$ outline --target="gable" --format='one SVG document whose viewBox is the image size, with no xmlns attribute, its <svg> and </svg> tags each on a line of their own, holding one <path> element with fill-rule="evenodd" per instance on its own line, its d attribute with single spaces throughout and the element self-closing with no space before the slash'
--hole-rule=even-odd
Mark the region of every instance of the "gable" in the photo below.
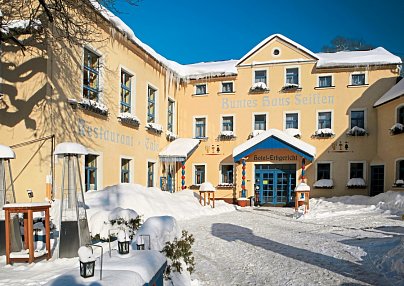
<svg viewBox="0 0 404 286">
<path fill-rule="evenodd" d="M 313 60 L 317 60 L 318 58 L 314 53 L 284 36 L 277 34 L 269 37 L 260 43 L 246 54 L 238 63 L 237 65 L 250 65 L 254 63 L 275 62 L 280 61 Z M 279 51 L 279 54 L 276 54 L 276 51 Z"/>
</svg>

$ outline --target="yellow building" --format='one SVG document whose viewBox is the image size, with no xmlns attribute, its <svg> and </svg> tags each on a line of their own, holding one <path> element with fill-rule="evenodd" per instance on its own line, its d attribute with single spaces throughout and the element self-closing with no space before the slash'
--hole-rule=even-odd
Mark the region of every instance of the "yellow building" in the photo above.
<svg viewBox="0 0 404 286">
<path fill-rule="evenodd" d="M 388 129 L 396 122 L 402 122 L 403 99 L 399 95 L 390 101 L 374 105 L 397 81 L 401 60 L 381 47 L 370 51 L 344 52 L 329 54 L 314 53 L 282 35 L 276 34 L 265 39 L 239 60 L 183 65 L 167 60 L 136 38 L 129 28 L 108 14 L 103 14 L 105 22 L 96 27 L 106 40 L 78 47 L 50 47 L 44 55 L 38 49 L 24 55 L 16 48 L 4 43 L 1 63 L 0 144 L 11 146 L 17 155 L 12 163 L 18 201 L 27 201 L 26 189 L 34 190 L 34 199 L 42 200 L 60 187 L 60 161 L 52 155 L 56 144 L 67 141 L 82 143 L 91 153 L 82 159 L 82 178 L 86 191 L 101 189 L 109 185 L 120 183 L 137 183 L 170 191 L 178 191 L 185 188 L 197 189 L 205 181 L 210 181 L 218 189 L 216 197 L 231 201 L 239 197 L 258 195 L 261 203 L 284 205 L 292 202 L 294 186 L 304 178 L 312 188 L 312 196 L 328 196 L 359 194 L 376 194 L 400 185 L 403 174 L 403 134 L 390 137 Z"/>
</svg>

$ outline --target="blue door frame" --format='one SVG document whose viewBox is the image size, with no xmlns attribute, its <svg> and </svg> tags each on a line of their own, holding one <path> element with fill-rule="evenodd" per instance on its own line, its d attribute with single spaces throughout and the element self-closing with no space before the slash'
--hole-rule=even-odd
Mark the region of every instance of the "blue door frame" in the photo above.
<svg viewBox="0 0 404 286">
<path fill-rule="evenodd" d="M 296 184 L 296 164 L 260 164 L 255 166 L 255 185 L 259 194 L 259 204 L 286 205 L 292 203 L 294 196 L 293 192 Z"/>
</svg>

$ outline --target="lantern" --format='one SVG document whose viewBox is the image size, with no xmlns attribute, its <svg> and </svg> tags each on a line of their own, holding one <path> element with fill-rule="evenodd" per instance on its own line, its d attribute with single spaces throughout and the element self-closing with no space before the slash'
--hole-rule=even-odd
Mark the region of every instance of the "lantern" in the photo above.
<svg viewBox="0 0 404 286">
<path fill-rule="evenodd" d="M 93 251 L 91 247 L 81 246 L 78 251 L 80 266 L 80 275 L 84 278 L 92 277 L 94 276 L 95 262 L 95 258 L 93 254 Z"/>
<path fill-rule="evenodd" d="M 136 243 L 137 245 L 137 250 L 145 250 L 145 244 L 144 239 L 142 235 L 140 235 L 137 239 Z"/>
<path fill-rule="evenodd" d="M 126 231 L 122 230 L 121 229 L 118 233 L 118 253 L 121 254 L 128 254 L 129 252 L 130 240 L 128 235 L 127 235 Z"/>
</svg>

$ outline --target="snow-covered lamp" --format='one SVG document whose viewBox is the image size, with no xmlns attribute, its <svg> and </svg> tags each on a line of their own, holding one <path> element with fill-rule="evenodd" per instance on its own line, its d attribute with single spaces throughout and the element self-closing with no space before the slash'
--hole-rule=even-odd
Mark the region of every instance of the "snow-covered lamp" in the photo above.
<svg viewBox="0 0 404 286">
<path fill-rule="evenodd" d="M 121 229 L 118 233 L 118 253 L 121 254 L 128 254 L 129 252 L 130 240 L 128 235 L 127 235 L 126 231 L 122 230 Z"/>
<path fill-rule="evenodd" d="M 93 251 L 91 247 L 83 246 L 81 246 L 78 251 L 80 266 L 80 275 L 84 278 L 92 277 L 94 276 L 95 262 L 95 258 L 93 254 Z"/>
</svg>

